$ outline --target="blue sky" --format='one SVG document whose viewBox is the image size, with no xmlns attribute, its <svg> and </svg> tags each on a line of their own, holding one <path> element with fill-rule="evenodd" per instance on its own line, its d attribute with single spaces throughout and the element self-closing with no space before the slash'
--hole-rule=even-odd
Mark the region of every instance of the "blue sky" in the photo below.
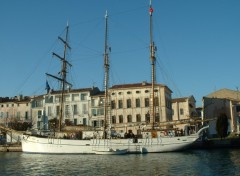
<svg viewBox="0 0 240 176">
<path fill-rule="evenodd" d="M 103 83 L 104 19 L 105 11 L 108 10 L 109 18 L 109 44 L 112 50 L 110 57 L 110 85 L 129 83 L 134 83 L 151 80 L 150 72 L 149 47 L 149 25 L 148 0 L 48 0 L 37 1 L 31 0 L 1 0 L 0 5 L 0 19 L 1 23 L 0 34 L 0 58 L 1 62 L 0 77 L 0 97 L 13 96 L 21 94 L 26 95 L 37 95 L 46 93 L 45 84 L 47 78 L 51 87 L 56 87 L 57 83 L 46 77 L 45 73 L 57 74 L 60 69 L 59 61 L 50 54 L 55 52 L 61 55 L 62 47 L 57 37 L 62 35 L 68 21 L 70 28 L 70 44 L 72 48 L 71 53 L 67 55 L 73 66 L 71 72 L 70 80 L 76 88 L 84 88 L 96 86 L 103 90 Z M 157 60 L 157 82 L 165 84 L 173 91 L 172 98 L 193 95 L 197 101 L 197 105 L 201 105 L 202 97 L 218 89 L 227 88 L 235 90 L 240 86 L 239 74 L 240 66 L 240 0 L 152 0 L 153 9 L 154 41 L 157 48 L 156 56 Z"/>
</svg>

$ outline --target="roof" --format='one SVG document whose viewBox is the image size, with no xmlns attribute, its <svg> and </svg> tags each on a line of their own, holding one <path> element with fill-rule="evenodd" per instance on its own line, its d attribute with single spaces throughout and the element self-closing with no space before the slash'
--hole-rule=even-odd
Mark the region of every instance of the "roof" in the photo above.
<svg viewBox="0 0 240 176">
<path fill-rule="evenodd" d="M 188 97 L 174 98 L 172 99 L 172 103 L 181 102 L 186 102 L 187 99 L 193 99 L 191 100 L 196 101 L 193 95 L 192 95 Z"/>
<path fill-rule="evenodd" d="M 224 88 L 209 94 L 206 96 L 204 97 L 211 98 L 218 98 L 225 99 L 234 100 L 238 100 L 239 102 L 240 96 L 240 92 L 238 91 L 228 89 Z"/>
<path fill-rule="evenodd" d="M 136 88 L 151 87 L 152 85 L 153 84 L 144 81 L 144 82 L 140 83 L 124 84 L 114 85 L 109 89 L 121 89 Z M 170 91 L 172 92 L 166 85 L 162 84 L 155 84 L 156 86 L 165 87 Z"/>
</svg>

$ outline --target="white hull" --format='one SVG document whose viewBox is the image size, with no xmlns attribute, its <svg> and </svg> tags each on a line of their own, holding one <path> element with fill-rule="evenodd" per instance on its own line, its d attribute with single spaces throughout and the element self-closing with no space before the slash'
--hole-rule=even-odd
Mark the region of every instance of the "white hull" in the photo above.
<svg viewBox="0 0 240 176">
<path fill-rule="evenodd" d="M 107 146 L 121 150 L 127 149 L 129 153 L 147 153 L 168 152 L 181 150 L 185 149 L 191 145 L 195 141 L 198 139 L 198 135 L 189 136 L 173 137 L 168 137 L 144 139 L 140 139 L 134 144 L 132 139 L 116 139 L 106 140 L 102 139 L 80 140 L 62 139 L 44 138 L 26 135 L 24 135 L 22 141 L 22 151 L 29 153 L 35 153 L 70 154 L 95 154 L 96 149 L 103 148 Z"/>
<path fill-rule="evenodd" d="M 96 150 L 109 147 L 120 150 L 128 150 L 128 153 L 151 153 L 170 152 L 182 150 L 186 149 L 198 139 L 202 131 L 208 128 L 208 125 L 198 131 L 196 134 L 188 136 L 163 137 L 153 138 L 143 138 L 136 141 L 132 139 L 110 139 L 112 140 L 104 139 L 78 140 L 68 139 L 45 138 L 27 135 L 23 135 L 22 142 L 22 151 L 29 153 L 37 153 L 60 154 L 96 154 Z"/>
</svg>

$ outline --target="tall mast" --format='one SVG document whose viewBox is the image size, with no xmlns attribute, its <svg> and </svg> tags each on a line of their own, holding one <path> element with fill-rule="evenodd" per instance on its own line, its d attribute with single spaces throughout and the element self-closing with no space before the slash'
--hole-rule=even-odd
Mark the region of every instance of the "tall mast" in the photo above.
<svg viewBox="0 0 240 176">
<path fill-rule="evenodd" d="M 104 138 L 106 138 L 106 134 L 107 124 L 108 126 L 110 131 L 110 124 L 109 107 L 110 105 L 108 92 L 109 84 L 109 55 L 108 38 L 108 15 L 106 10 L 105 19 L 105 39 L 104 60 L 104 67 L 105 71 L 104 80 L 105 100 L 104 109 Z"/>
<path fill-rule="evenodd" d="M 155 64 L 156 60 L 155 55 L 155 46 L 153 40 L 153 34 L 152 29 L 153 31 L 152 18 L 153 10 L 151 0 L 150 1 L 149 7 L 150 23 L 150 56 L 151 66 L 152 74 L 151 78 L 152 84 L 152 95 L 151 99 L 152 103 L 151 102 L 152 107 L 151 107 L 152 109 L 150 117 L 150 123 L 152 120 L 152 128 L 154 128 L 155 120 L 155 92 L 154 90 L 156 78 L 155 80 Z"/>
<path fill-rule="evenodd" d="M 60 107 L 59 125 L 59 131 L 61 131 L 62 125 L 64 102 L 64 93 L 66 85 L 67 84 L 71 86 L 72 86 L 71 84 L 67 82 L 67 65 L 72 66 L 67 60 L 66 57 L 67 53 L 67 49 L 71 49 L 68 43 L 68 37 L 69 27 L 67 23 L 66 31 L 65 40 L 60 37 L 57 38 L 64 44 L 64 50 L 63 57 L 62 57 L 57 54 L 53 52 L 52 54 L 58 58 L 62 63 L 62 67 L 60 72 L 61 76 L 62 77 L 57 77 L 53 75 L 47 73 L 45 74 L 56 79 L 60 81 L 61 81 L 61 90 Z"/>
</svg>

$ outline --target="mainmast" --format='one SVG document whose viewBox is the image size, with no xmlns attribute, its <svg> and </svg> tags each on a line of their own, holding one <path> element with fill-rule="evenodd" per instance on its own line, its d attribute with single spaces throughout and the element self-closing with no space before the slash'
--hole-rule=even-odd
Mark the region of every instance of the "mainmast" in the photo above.
<svg viewBox="0 0 240 176">
<path fill-rule="evenodd" d="M 151 98 L 152 104 L 151 102 L 152 108 L 151 106 L 152 110 L 150 116 L 150 123 L 152 120 L 152 127 L 154 130 L 155 118 L 155 91 L 154 91 L 156 79 L 155 76 L 155 71 L 156 73 L 155 66 L 156 61 L 155 54 L 155 46 L 153 40 L 153 34 L 152 29 L 153 31 L 152 18 L 153 10 L 151 0 L 150 1 L 149 7 L 150 23 L 150 56 L 151 66 L 152 74 L 151 78 L 152 84 L 152 94 L 151 92 L 152 96 Z"/>
<path fill-rule="evenodd" d="M 111 124 L 110 121 L 109 109 L 110 105 L 108 92 L 109 84 L 109 54 L 110 48 L 108 46 L 108 15 L 106 10 L 105 19 L 105 39 L 104 60 L 104 67 L 105 71 L 104 78 L 104 85 L 105 95 L 104 112 L 104 138 L 108 137 L 106 135 L 107 125 L 110 131 L 111 126 L 109 125 Z"/>
<path fill-rule="evenodd" d="M 69 27 L 67 23 L 66 31 L 65 40 L 60 37 L 57 38 L 64 44 L 64 50 L 63 57 L 62 57 L 57 54 L 53 52 L 52 55 L 57 57 L 62 63 L 62 67 L 60 72 L 59 72 L 61 76 L 59 77 L 46 73 L 46 75 L 56 79 L 60 81 L 61 83 L 61 90 L 60 107 L 59 126 L 59 131 L 61 131 L 62 125 L 63 114 L 64 98 L 64 93 L 66 85 L 66 84 L 72 86 L 72 84 L 68 83 L 67 80 L 67 65 L 71 67 L 72 65 L 67 61 L 66 57 L 67 53 L 67 49 L 71 49 L 68 43 L 68 37 Z"/>
</svg>

